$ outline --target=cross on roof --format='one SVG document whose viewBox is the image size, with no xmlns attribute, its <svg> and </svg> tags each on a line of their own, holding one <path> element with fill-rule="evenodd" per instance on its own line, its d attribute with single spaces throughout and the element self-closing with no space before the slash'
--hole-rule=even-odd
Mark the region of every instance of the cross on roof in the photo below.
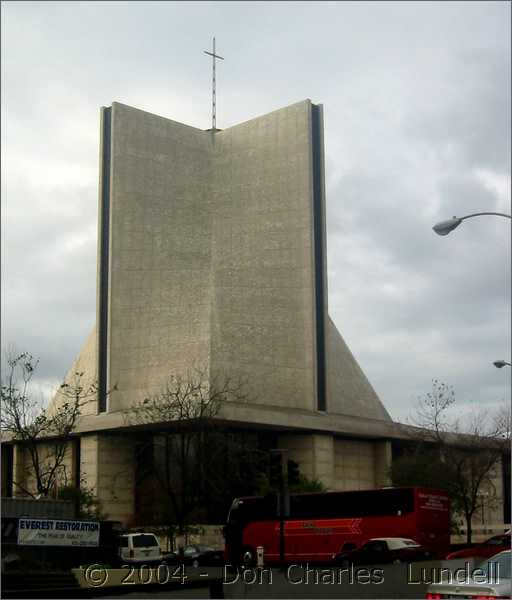
<svg viewBox="0 0 512 600">
<path fill-rule="evenodd" d="M 215 49 L 215 37 L 213 37 L 213 48 L 212 52 L 206 51 L 203 52 L 211 56 L 212 56 L 212 130 L 215 131 L 216 129 L 216 59 L 224 60 L 224 58 L 216 54 Z"/>
</svg>

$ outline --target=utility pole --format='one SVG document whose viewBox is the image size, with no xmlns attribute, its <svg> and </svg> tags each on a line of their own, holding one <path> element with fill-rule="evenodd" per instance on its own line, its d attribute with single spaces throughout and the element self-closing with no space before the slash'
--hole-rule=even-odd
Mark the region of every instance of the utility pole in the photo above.
<svg viewBox="0 0 512 600">
<path fill-rule="evenodd" d="M 285 541 L 285 519 L 289 516 L 290 508 L 290 500 L 288 484 L 288 449 L 274 449 L 270 451 L 271 453 L 271 462 L 280 462 L 279 483 L 278 505 L 279 517 L 279 547 L 280 565 L 284 567 L 286 554 Z"/>
</svg>

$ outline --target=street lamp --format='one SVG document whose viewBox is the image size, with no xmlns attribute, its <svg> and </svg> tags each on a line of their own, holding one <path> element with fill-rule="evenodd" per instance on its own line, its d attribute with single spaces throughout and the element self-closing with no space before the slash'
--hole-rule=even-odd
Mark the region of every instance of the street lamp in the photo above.
<svg viewBox="0 0 512 600">
<path fill-rule="evenodd" d="M 512 366 L 510 362 L 507 362 L 503 360 L 496 360 L 498 361 L 494 361 L 493 363 L 496 368 L 502 368 L 505 366 Z"/>
<path fill-rule="evenodd" d="M 450 219 L 436 223 L 433 227 L 434 232 L 441 236 L 447 235 L 453 230 L 460 225 L 463 220 L 473 217 L 485 215 L 491 215 L 500 216 L 511 219 L 512 217 L 508 214 L 493 212 L 483 212 L 479 213 L 472 214 L 459 218 L 455 216 Z"/>
</svg>

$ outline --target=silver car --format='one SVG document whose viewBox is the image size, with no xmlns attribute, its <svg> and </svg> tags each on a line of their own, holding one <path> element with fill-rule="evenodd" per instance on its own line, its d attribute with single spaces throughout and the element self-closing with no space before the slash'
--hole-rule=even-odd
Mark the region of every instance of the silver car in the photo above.
<svg viewBox="0 0 512 600">
<path fill-rule="evenodd" d="M 459 572 L 463 577 L 457 576 L 456 570 L 447 577 L 443 582 L 431 584 L 427 591 L 426 598 L 431 600 L 452 599 L 469 599 L 484 598 L 490 600 L 498 598 L 512 598 L 512 562 L 511 550 L 505 550 L 486 560 L 467 572 L 468 577 L 464 577 L 465 573 Z"/>
</svg>

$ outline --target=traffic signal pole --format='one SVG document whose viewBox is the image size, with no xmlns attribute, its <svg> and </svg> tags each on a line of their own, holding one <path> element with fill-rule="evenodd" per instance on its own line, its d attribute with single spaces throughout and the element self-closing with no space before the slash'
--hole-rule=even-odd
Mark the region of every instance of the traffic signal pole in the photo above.
<svg viewBox="0 0 512 600">
<path fill-rule="evenodd" d="M 279 481 L 279 532 L 280 540 L 279 547 L 280 565 L 284 567 L 285 561 L 285 519 L 289 514 L 290 503 L 288 483 L 288 449 L 277 449 L 270 452 L 275 455 L 279 454 L 281 466 Z"/>
<path fill-rule="evenodd" d="M 280 562 L 282 567 L 284 568 L 285 562 L 285 518 L 288 516 L 289 508 L 288 472 L 288 462 L 287 457 L 288 453 L 286 450 L 281 454 L 282 466 L 281 486 L 280 493 Z"/>
</svg>

